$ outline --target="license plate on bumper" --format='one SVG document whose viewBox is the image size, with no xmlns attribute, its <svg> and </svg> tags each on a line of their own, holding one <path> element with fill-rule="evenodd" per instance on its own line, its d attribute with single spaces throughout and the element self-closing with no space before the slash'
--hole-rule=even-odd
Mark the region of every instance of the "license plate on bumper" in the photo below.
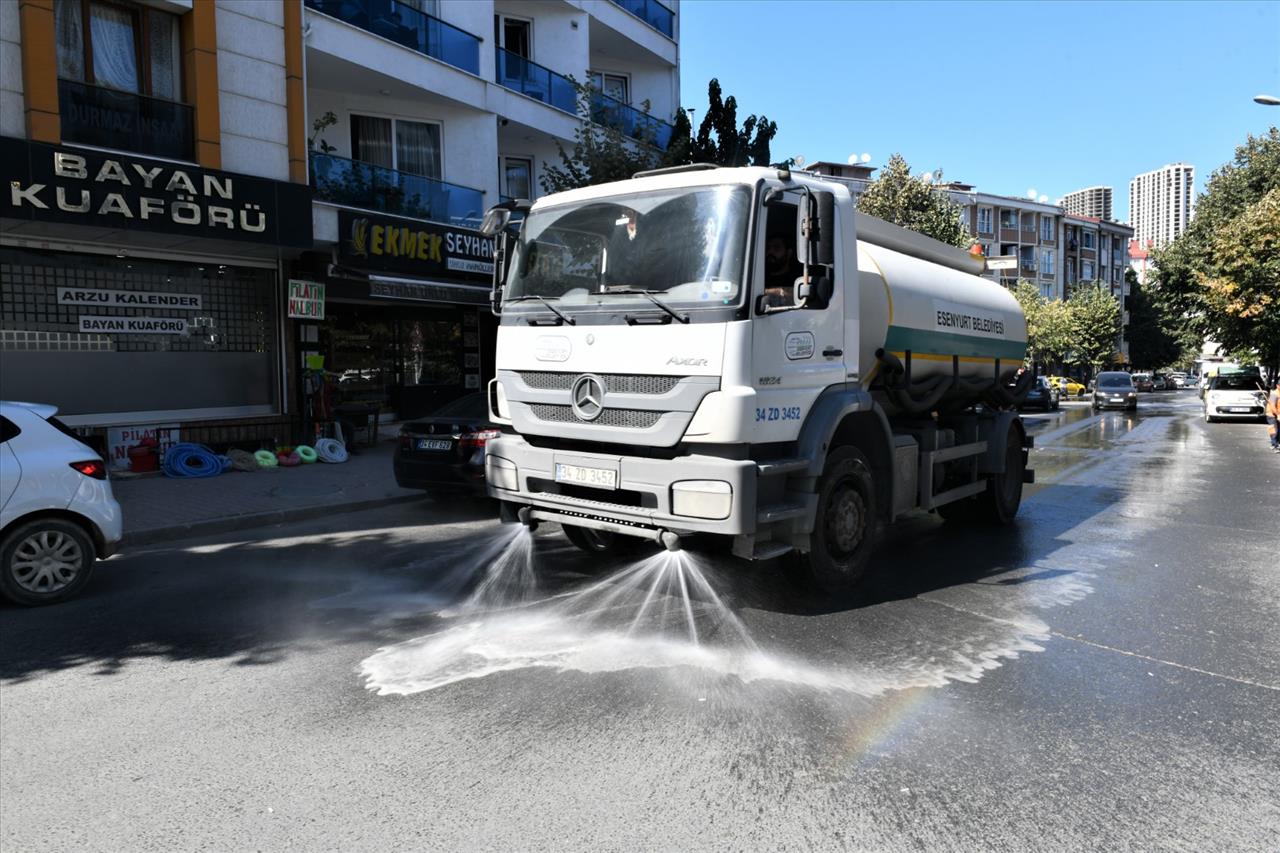
<svg viewBox="0 0 1280 853">
<path fill-rule="evenodd" d="M 434 439 L 419 439 L 417 443 L 417 449 L 422 450 L 428 450 L 447 451 L 452 449 L 454 443 L 450 440 Z"/>
<path fill-rule="evenodd" d="M 583 466 L 560 463 L 555 463 L 554 480 L 558 482 L 581 485 L 605 489 L 617 489 L 618 470 Z"/>
</svg>

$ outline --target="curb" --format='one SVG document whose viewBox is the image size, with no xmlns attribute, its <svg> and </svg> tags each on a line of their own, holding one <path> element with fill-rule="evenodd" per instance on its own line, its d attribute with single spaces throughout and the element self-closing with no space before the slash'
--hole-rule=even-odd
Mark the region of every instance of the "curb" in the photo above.
<svg viewBox="0 0 1280 853">
<path fill-rule="evenodd" d="M 356 512 L 401 503 L 423 500 L 428 496 L 424 493 L 388 496 L 337 504 L 317 505 L 235 516 L 228 516 L 167 527 L 151 528 L 128 532 L 124 536 L 119 547 L 121 551 L 133 547 L 173 541 L 196 536 L 219 534 L 250 528 L 263 527 L 340 513 Z"/>
</svg>

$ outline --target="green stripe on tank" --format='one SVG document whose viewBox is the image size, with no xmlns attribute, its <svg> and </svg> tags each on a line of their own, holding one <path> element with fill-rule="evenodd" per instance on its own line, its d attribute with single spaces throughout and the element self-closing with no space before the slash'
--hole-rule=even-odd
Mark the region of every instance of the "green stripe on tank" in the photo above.
<svg viewBox="0 0 1280 853">
<path fill-rule="evenodd" d="M 1026 347 L 1025 342 L 986 338 L 947 332 L 924 330 L 893 325 L 889 327 L 884 346 L 885 351 L 896 352 L 909 351 L 922 353 L 995 358 L 1020 361 L 1025 357 Z"/>
</svg>

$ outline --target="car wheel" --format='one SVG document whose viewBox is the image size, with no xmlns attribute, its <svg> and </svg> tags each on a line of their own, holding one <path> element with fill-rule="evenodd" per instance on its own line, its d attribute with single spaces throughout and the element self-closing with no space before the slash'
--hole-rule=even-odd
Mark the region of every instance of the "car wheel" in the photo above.
<svg viewBox="0 0 1280 853">
<path fill-rule="evenodd" d="M 824 592 L 839 595 L 849 593 L 863 576 L 878 535 L 878 508 L 869 464 L 863 453 L 854 447 L 844 446 L 834 449 L 829 455 L 818 488 L 818 503 L 810 551 L 797 559 L 797 566 L 806 582 Z"/>
<path fill-rule="evenodd" d="M 569 525 L 562 525 L 562 529 L 570 542 L 582 551 L 597 555 L 619 555 L 633 553 L 645 544 L 645 540 L 613 532 Z"/>
<path fill-rule="evenodd" d="M 51 604 L 68 599 L 78 594 L 88 582 L 94 566 L 95 548 L 89 536 L 80 525 L 62 518 L 43 518 L 20 525 L 11 532 L 0 546 L 0 590 L 5 597 L 18 604 L 32 606 Z"/>
</svg>

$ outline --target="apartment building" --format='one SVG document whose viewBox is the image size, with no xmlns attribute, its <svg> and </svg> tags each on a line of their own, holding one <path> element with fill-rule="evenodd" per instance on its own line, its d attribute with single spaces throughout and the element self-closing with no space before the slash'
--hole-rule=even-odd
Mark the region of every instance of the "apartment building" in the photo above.
<svg viewBox="0 0 1280 853">
<path fill-rule="evenodd" d="M 1008 285 L 1022 278 L 1036 283 L 1046 298 L 1062 298 L 1061 250 L 1059 245 L 1060 229 L 1063 212 L 1060 207 L 1022 198 L 977 192 L 970 184 L 950 183 L 939 189 L 948 193 L 952 201 L 962 207 L 962 222 L 980 245 L 985 257 L 1017 257 L 1017 267 L 1010 269 L 988 271 L 985 275 Z"/>
<path fill-rule="evenodd" d="M 346 377 L 341 395 L 353 405 L 365 402 L 410 418 L 484 385 L 491 376 L 495 322 L 488 305 L 493 244 L 475 231 L 486 208 L 505 198 L 537 198 L 544 169 L 560 162 L 558 144 L 570 149 L 583 122 L 612 123 L 638 143 L 666 148 L 679 96 L 679 3 L 643 0 L 304 0 L 307 122 L 314 130 L 308 158 L 313 199 L 314 248 L 291 265 L 292 278 L 325 285 L 325 320 L 300 324 L 299 350 L 325 359 L 326 368 Z M 582 97 L 574 82 L 593 84 L 594 95 Z"/>
<path fill-rule="evenodd" d="M 57 404 L 63 420 L 97 438 L 115 463 L 124 452 L 111 438 L 125 425 L 165 424 L 192 438 L 280 435 L 290 404 L 286 371 L 289 342 L 283 296 L 287 260 L 313 247 L 311 197 L 306 168 L 305 106 L 301 89 L 302 7 L 277 0 L 166 0 L 159 2 L 52 0 L 4 0 L 0 10 L 0 168 L 7 190 L 0 201 L 0 381 L 6 397 Z"/>
<path fill-rule="evenodd" d="M 1099 218 L 1105 220 L 1113 220 L 1112 209 L 1113 188 L 1108 186 L 1095 186 L 1067 193 L 1062 200 L 1062 206 L 1067 213 L 1079 216 Z"/>
<path fill-rule="evenodd" d="M 1134 230 L 1134 237 L 1143 245 L 1163 245 L 1175 239 L 1186 229 L 1194 215 L 1194 166 L 1184 163 L 1175 163 L 1138 176 L 1131 180 L 1129 188 L 1130 223 Z"/>
</svg>

